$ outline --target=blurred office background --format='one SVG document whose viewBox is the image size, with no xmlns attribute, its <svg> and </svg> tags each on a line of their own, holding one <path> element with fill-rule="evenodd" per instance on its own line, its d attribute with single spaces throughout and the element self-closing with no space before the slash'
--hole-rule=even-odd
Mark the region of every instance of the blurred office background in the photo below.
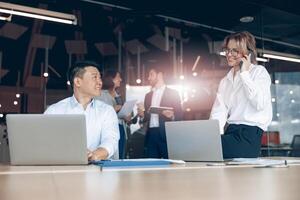
<svg viewBox="0 0 300 200">
<path fill-rule="evenodd" d="M 292 143 L 295 135 L 299 135 L 300 125 L 300 13 L 297 0 L 282 0 L 264 1 L 252 0 L 212 1 L 196 3 L 192 1 L 115 1 L 89 0 L 67 1 L 50 0 L 34 1 L 12 1 L 0 1 L 0 120 L 5 127 L 5 114 L 10 113 L 43 113 L 47 106 L 73 93 L 66 80 L 66 71 L 75 61 L 84 59 L 93 60 L 100 64 L 102 72 L 111 68 L 116 68 L 121 72 L 123 80 L 122 94 L 127 100 L 136 99 L 141 103 L 145 93 L 149 91 L 147 80 L 147 70 L 153 66 L 160 66 L 167 69 L 167 84 L 180 91 L 185 120 L 208 119 L 220 79 L 229 71 L 221 47 L 224 37 L 233 32 L 247 30 L 256 36 L 259 64 L 265 66 L 271 76 L 272 86 L 273 122 L 263 137 L 262 156 L 291 155 L 293 150 Z M 35 9 L 44 9 L 70 15 L 74 16 L 69 24 L 20 16 L 4 10 L 14 10 L 19 9 L 29 12 Z M 133 124 L 128 139 L 127 157 L 140 157 L 143 147 L 143 134 L 138 124 Z M 7 137 L 3 127 L 0 135 L 1 155 L 7 155 L 6 145 Z M 19 8 L 19 4 L 27 8 Z"/>
</svg>

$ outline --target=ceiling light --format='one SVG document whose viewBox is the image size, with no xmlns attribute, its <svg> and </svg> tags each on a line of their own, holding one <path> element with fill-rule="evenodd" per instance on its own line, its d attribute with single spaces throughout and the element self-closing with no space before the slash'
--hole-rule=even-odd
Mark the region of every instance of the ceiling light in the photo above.
<svg viewBox="0 0 300 200">
<path fill-rule="evenodd" d="M 195 77 L 198 75 L 197 72 L 193 72 L 192 75 Z"/>
<path fill-rule="evenodd" d="M 253 21 L 254 19 L 254 17 L 250 16 L 243 16 L 245 17 L 241 17 L 240 20 L 241 22 L 245 23 L 249 23 Z"/>
<path fill-rule="evenodd" d="M 279 80 L 275 80 L 275 84 L 279 84 Z"/>
<path fill-rule="evenodd" d="M 46 72 L 42 74 L 44 75 L 43 76 L 46 78 L 50 75 Z"/>
<path fill-rule="evenodd" d="M 141 82 L 141 79 L 137 79 L 136 82 L 138 84 L 142 83 Z"/>
<path fill-rule="evenodd" d="M 291 120 L 292 125 L 293 124 L 297 124 L 300 123 L 300 120 L 298 119 L 295 119 Z"/>
<path fill-rule="evenodd" d="M 9 21 L 11 21 L 11 15 L 7 17 L 3 16 L 0 16 L 0 20 Z"/>
<path fill-rule="evenodd" d="M 271 99 L 272 102 L 276 102 L 276 99 L 274 98 Z"/>
<path fill-rule="evenodd" d="M 257 57 L 256 60 L 262 62 L 268 62 L 268 59 L 264 58 Z"/>
<path fill-rule="evenodd" d="M 199 61 L 201 57 L 200 55 L 198 56 L 197 56 L 196 60 L 192 68 L 192 70 L 193 72 L 196 68 Z"/>
<path fill-rule="evenodd" d="M 20 94 L 18 92 L 16 95 L 16 98 L 20 98 Z"/>
<path fill-rule="evenodd" d="M 263 54 L 263 57 L 276 59 L 281 60 L 295 62 L 300 63 L 300 58 L 296 58 L 283 56 L 270 54 Z"/>
<path fill-rule="evenodd" d="M 219 53 L 221 56 L 226 56 L 226 53 L 223 51 Z"/>
<path fill-rule="evenodd" d="M 178 77 L 182 80 L 184 80 L 184 75 L 180 75 L 180 77 Z"/>
<path fill-rule="evenodd" d="M 18 105 L 18 101 L 14 101 L 13 103 L 14 105 Z"/>
<path fill-rule="evenodd" d="M 4 13 L 12 15 L 16 15 L 21 16 L 33 18 L 45 20 L 62 23 L 76 25 L 77 23 L 77 18 L 73 15 L 58 12 L 50 11 L 44 9 L 40 9 L 31 7 L 14 4 L 8 3 L 0 2 L 0 13 Z"/>
</svg>

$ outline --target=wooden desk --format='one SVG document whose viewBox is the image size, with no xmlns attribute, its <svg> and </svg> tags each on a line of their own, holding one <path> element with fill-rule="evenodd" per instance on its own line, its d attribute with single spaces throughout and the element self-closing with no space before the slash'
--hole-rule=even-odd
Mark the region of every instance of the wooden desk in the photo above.
<svg viewBox="0 0 300 200">
<path fill-rule="evenodd" d="M 168 168 L 158 169 L 115 170 L 100 171 L 98 167 L 94 166 L 40 166 L 32 167 L 0 165 L 0 199 L 3 200 L 110 200 L 144 200 L 193 199 L 197 200 L 201 199 L 244 200 L 262 199 L 273 200 L 299 200 L 300 196 L 299 184 L 300 182 L 300 166 L 291 166 L 288 168 L 264 168 L 242 167 L 208 167 L 202 163 L 189 163 L 185 166 L 173 166 Z"/>
</svg>

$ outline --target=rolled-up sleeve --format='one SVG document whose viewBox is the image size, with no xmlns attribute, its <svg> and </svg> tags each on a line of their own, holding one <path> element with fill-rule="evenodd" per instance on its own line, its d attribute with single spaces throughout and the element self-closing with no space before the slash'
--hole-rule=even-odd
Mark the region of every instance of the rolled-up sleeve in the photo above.
<svg viewBox="0 0 300 200">
<path fill-rule="evenodd" d="M 106 149 L 108 152 L 108 158 L 112 157 L 114 154 L 118 149 L 118 142 L 120 137 L 119 132 L 118 119 L 116 114 L 112 107 L 109 107 L 106 112 L 105 115 L 105 119 L 102 125 L 101 134 L 101 141 L 99 147 Z"/>
</svg>

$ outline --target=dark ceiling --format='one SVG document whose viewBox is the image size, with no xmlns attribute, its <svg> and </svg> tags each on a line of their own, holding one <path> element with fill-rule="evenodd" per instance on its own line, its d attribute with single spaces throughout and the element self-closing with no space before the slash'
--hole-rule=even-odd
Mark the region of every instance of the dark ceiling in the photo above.
<svg viewBox="0 0 300 200">
<path fill-rule="evenodd" d="M 76 14 L 79 18 L 79 25 L 74 26 L 14 16 L 11 22 L 0 21 L 0 50 L 2 54 L 2 69 L 9 71 L 1 80 L 1 85 L 15 86 L 19 75 L 20 85 L 25 87 L 28 77 L 33 76 L 39 77 L 44 66 L 46 54 L 44 48 L 36 48 L 33 41 L 38 34 L 52 38 L 53 46 L 49 50 L 49 78 L 47 87 L 54 89 L 66 89 L 66 79 L 65 74 L 70 63 L 70 59 L 66 45 L 66 41 L 86 41 L 80 49 L 82 53 L 74 53 L 71 58 L 72 63 L 79 59 L 89 59 L 97 61 L 103 68 L 117 66 L 118 59 L 116 55 L 105 55 L 97 49 L 96 44 L 109 42 L 118 47 L 118 39 L 117 30 L 122 30 L 124 43 L 137 39 L 148 51 L 143 53 L 142 63 L 148 65 L 164 57 L 168 57 L 170 53 L 163 51 L 147 40 L 154 35 L 160 34 L 164 37 L 164 27 L 167 26 L 181 31 L 181 38 L 187 41 L 184 45 L 184 59 L 187 66 L 191 66 L 196 55 L 204 55 L 203 63 L 209 67 L 215 65 L 213 53 L 209 49 L 209 41 L 221 41 L 228 32 L 246 30 L 257 36 L 257 46 L 263 49 L 296 55 L 300 55 L 300 7 L 298 1 L 294 0 L 281 1 L 277 0 L 213 1 L 128 1 L 110 1 L 90 0 L 72 1 L 45 0 L 41 1 L 10 1 L 8 2 L 35 7 L 45 7 L 49 10 Z M 270 73 L 277 71 L 300 71 L 300 67 L 298 64 L 273 60 L 266 64 Z M 136 54 L 123 46 L 123 66 L 127 67 L 131 66 L 136 67 Z M 254 16 L 254 21 L 250 23 L 241 23 L 240 18 L 244 16 Z M 180 20 L 165 20 L 164 16 L 172 17 Z"/>
</svg>

